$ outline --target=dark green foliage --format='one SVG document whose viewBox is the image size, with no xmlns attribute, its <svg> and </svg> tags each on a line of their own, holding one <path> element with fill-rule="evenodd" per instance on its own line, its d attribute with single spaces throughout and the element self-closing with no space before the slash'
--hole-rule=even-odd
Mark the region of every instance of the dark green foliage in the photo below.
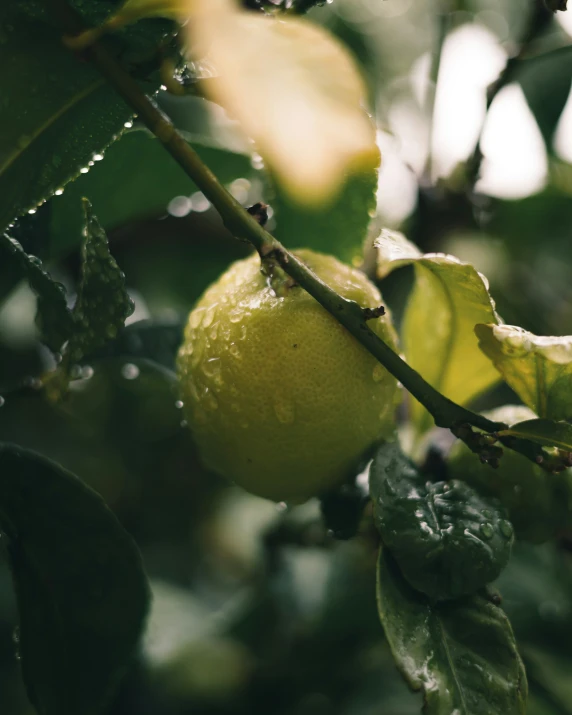
<svg viewBox="0 0 572 715">
<path fill-rule="evenodd" d="M 144 320 L 131 324 L 119 333 L 118 337 L 93 355 L 86 357 L 90 359 L 97 359 L 114 356 L 136 358 L 145 358 L 151 360 L 155 363 L 171 370 L 175 370 L 175 358 L 183 337 L 184 324 L 180 322 L 164 323 L 156 323 L 152 321 Z"/>
<path fill-rule="evenodd" d="M 76 329 L 70 341 L 68 352 L 71 361 L 76 362 L 86 355 L 101 347 L 106 342 L 114 338 L 123 326 L 126 318 L 133 313 L 134 303 L 128 296 L 125 286 L 125 277 L 110 253 L 106 235 L 92 211 L 88 200 L 83 200 L 86 219 L 85 240 L 82 251 L 82 272 L 77 301 L 73 313 L 76 325 Z"/>
<path fill-rule="evenodd" d="M 2 29 L 6 39 L 0 46 L 0 90 L 3 100 L 0 140 L 0 227 L 4 228 L 16 217 L 34 208 L 78 175 L 92 159 L 93 154 L 109 145 L 123 129 L 123 125 L 132 112 L 87 63 L 77 63 L 71 53 L 62 46 L 58 32 L 49 27 L 17 17 Z"/>
<path fill-rule="evenodd" d="M 122 133 L 124 122 L 132 116 L 132 111 L 89 63 L 79 61 L 61 42 L 62 32 L 51 13 L 46 11 L 46 4 L 33 1 L 16 2 L 6 5 L 6 14 L 0 32 L 0 93 L 1 97 L 0 128 L 0 231 L 15 218 L 38 205 L 79 175 L 82 169 L 87 168 L 94 154 L 102 151 Z M 114 38 L 115 51 L 120 52 L 137 76 L 146 80 L 156 67 L 155 48 L 158 41 L 172 25 L 152 22 L 142 30 L 123 32 L 122 39 Z M 89 22 L 98 22 L 107 15 L 110 9 L 109 2 L 97 1 L 76 3 Z M 151 91 L 158 85 L 157 79 L 145 81 L 145 90 Z"/>
<path fill-rule="evenodd" d="M 375 521 L 384 545 L 394 556 L 406 578 L 413 587 L 434 599 L 448 599 L 475 592 L 496 578 L 508 561 L 513 539 L 513 529 L 502 510 L 491 501 L 481 497 L 471 487 L 457 480 L 435 483 L 428 481 L 402 453 L 395 442 L 381 447 L 376 454 L 370 472 L 370 492 L 373 500 Z"/>
<path fill-rule="evenodd" d="M 523 715 L 526 711 L 527 684 L 524 668 L 517 649 L 510 623 L 493 596 L 483 593 L 436 605 L 408 585 L 390 555 L 383 549 L 380 553 L 377 576 L 377 595 L 379 615 L 398 667 L 412 689 L 422 691 L 425 703 L 424 711 L 426 715 L 488 715 L 504 713 L 508 715 Z"/>
<path fill-rule="evenodd" d="M 0 449 L 0 523 L 8 538 L 8 550 L 20 615 L 18 646 L 29 697 L 40 715 L 95 715 L 101 713 L 133 656 L 147 612 L 149 601 L 148 586 L 136 546 L 98 495 L 56 464 L 31 452 L 4 444 Z"/>
<path fill-rule="evenodd" d="M 331 205 L 316 210 L 299 206 L 291 201 L 279 188 L 275 187 L 275 196 L 269 200 L 276 217 L 275 236 L 289 248 L 297 248 L 303 246 L 311 246 L 314 250 L 332 254 L 347 262 L 360 255 L 367 233 L 371 217 L 375 210 L 378 167 L 375 166 L 362 173 L 349 176 L 339 195 L 335 197 Z"/>
<path fill-rule="evenodd" d="M 325 495 L 321 498 L 321 511 L 327 528 L 332 531 L 335 538 L 342 539 L 349 539 L 356 536 L 368 497 L 364 490 L 358 484 L 345 484 L 337 490 Z"/>
<path fill-rule="evenodd" d="M 13 274 L 28 281 L 37 298 L 37 307 L 36 322 L 43 342 L 55 352 L 60 350 L 63 344 L 70 336 L 74 329 L 74 319 L 67 305 L 65 289 L 63 285 L 54 281 L 42 267 L 42 263 L 37 257 L 26 254 L 19 243 L 4 234 L 0 239 L 0 256 L 3 262 L 8 260 L 12 268 Z"/>
</svg>

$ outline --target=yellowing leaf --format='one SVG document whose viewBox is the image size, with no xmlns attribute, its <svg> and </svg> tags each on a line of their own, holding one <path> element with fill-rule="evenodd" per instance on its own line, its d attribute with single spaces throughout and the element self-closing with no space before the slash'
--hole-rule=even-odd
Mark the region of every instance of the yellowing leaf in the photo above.
<svg viewBox="0 0 572 715">
<path fill-rule="evenodd" d="M 487 280 L 471 265 L 445 254 L 423 254 L 401 234 L 384 230 L 376 243 L 378 250 L 378 274 L 381 279 L 400 266 L 413 264 L 415 268 L 415 283 L 406 308 L 402 332 L 402 343 L 407 362 L 433 386 L 449 398 L 460 404 L 465 404 L 498 381 L 499 377 L 492 364 L 480 353 L 474 330 L 476 324 L 484 322 L 499 323 L 494 303 L 489 293 Z M 412 402 L 412 418 L 421 434 L 432 425 L 431 417 L 417 401 Z"/>
<path fill-rule="evenodd" d="M 559 420 L 572 418 L 572 336 L 556 337 L 537 336 L 518 327 L 505 325 L 476 325 L 475 330 L 481 350 L 492 362 L 507 383 L 532 410 L 541 417 Z"/>
<path fill-rule="evenodd" d="M 207 49 L 209 62 L 219 75 L 203 83 L 203 91 L 238 120 L 273 174 L 293 199 L 306 205 L 328 201 L 340 189 L 348 173 L 375 164 L 379 157 L 373 123 L 363 108 L 366 94 L 364 83 L 347 51 L 324 29 L 298 18 L 281 19 L 239 10 L 232 0 L 192 0 L 193 13 L 187 25 L 190 51 L 195 57 Z"/>
</svg>

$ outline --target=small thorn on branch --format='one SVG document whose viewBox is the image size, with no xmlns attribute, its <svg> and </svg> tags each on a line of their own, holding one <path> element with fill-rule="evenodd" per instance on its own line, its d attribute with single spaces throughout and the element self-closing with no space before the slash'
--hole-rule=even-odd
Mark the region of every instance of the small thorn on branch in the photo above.
<svg viewBox="0 0 572 715">
<path fill-rule="evenodd" d="M 268 220 L 268 204 L 259 202 L 247 208 L 246 211 L 255 218 L 258 223 L 263 227 L 265 226 Z"/>
<path fill-rule="evenodd" d="M 363 308 L 362 311 L 363 319 L 367 321 L 368 320 L 377 318 L 382 316 L 386 313 L 385 309 L 383 305 L 373 308 Z"/>
</svg>

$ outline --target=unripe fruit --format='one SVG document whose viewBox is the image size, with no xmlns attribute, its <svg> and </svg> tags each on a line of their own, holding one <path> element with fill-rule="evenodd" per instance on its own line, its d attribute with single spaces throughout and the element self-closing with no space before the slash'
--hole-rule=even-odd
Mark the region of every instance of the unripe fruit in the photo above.
<svg viewBox="0 0 572 715">
<path fill-rule="evenodd" d="M 177 362 L 186 416 L 206 465 L 253 493 L 277 501 L 300 502 L 324 492 L 352 475 L 362 457 L 377 441 L 388 438 L 394 430 L 394 413 L 399 392 L 395 379 L 313 298 L 279 269 L 271 280 L 262 273 L 258 254 L 234 264 L 204 294 L 190 315 Z M 374 308 L 381 304 L 381 295 L 363 274 L 332 257 L 301 249 L 296 255 L 327 284 L 345 298 L 356 301 L 360 306 Z M 393 348 L 396 338 L 388 315 L 369 321 L 369 326 Z"/>
<path fill-rule="evenodd" d="M 453 478 L 464 480 L 483 494 L 498 498 L 509 511 L 517 536 L 522 539 L 539 543 L 552 537 L 558 529 L 570 524 L 570 512 L 572 505 L 572 470 L 568 469 L 560 473 L 549 473 L 517 452 L 505 447 L 498 469 L 482 464 L 463 442 L 457 441 L 452 447 L 448 460 L 449 475 Z M 511 426 L 519 422 L 538 418 L 536 414 L 526 406 L 506 405 L 483 414 L 492 421 L 503 422 Z"/>
</svg>

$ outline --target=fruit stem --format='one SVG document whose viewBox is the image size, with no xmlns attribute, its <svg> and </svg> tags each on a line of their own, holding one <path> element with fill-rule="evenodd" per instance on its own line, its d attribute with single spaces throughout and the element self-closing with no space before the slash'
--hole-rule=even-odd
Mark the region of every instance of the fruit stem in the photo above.
<svg viewBox="0 0 572 715">
<path fill-rule="evenodd" d="M 262 259 L 272 259 L 346 328 L 430 413 L 439 427 L 453 428 L 462 422 L 489 432 L 494 432 L 503 429 L 505 425 L 494 422 L 455 403 L 444 396 L 428 383 L 367 326 L 367 318 L 358 304 L 342 298 L 266 230 L 221 184 L 154 101 L 144 93 L 137 83 L 108 50 L 103 40 L 95 42 L 83 51 L 82 56 L 93 64 L 128 105 L 137 113 L 139 118 L 157 138 L 218 211 L 226 227 L 235 237 L 248 241 L 256 248 Z M 77 15 L 67 4 L 66 0 L 51 0 L 52 9 L 66 35 L 77 35 L 84 29 Z"/>
</svg>

